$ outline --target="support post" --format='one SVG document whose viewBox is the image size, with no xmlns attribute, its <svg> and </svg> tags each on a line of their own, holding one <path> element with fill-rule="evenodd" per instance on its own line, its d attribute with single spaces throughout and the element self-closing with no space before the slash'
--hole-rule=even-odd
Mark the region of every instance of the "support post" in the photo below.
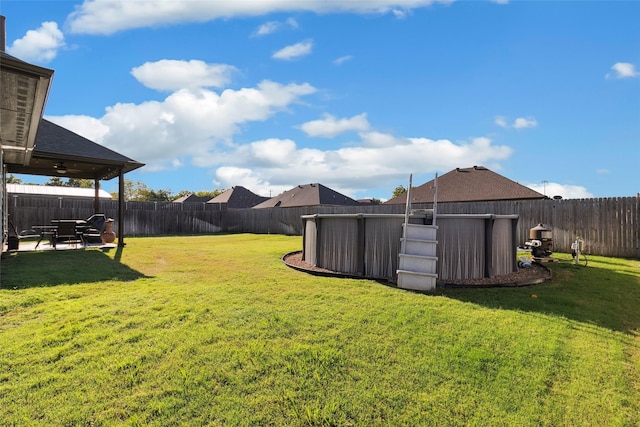
<svg viewBox="0 0 640 427">
<path fill-rule="evenodd" d="M 510 254 L 513 265 L 512 272 L 518 272 L 517 251 L 518 242 L 517 235 L 517 229 L 519 218 L 519 214 L 518 217 L 511 220 L 511 247 L 512 249 Z"/>
<path fill-rule="evenodd" d="M 484 245 L 485 243 L 484 277 L 487 278 L 493 277 L 494 272 L 493 269 L 493 229 L 495 220 L 493 217 L 489 219 L 485 219 L 485 240 Z"/>
<path fill-rule="evenodd" d="M 94 190 L 95 188 L 94 195 L 94 214 L 96 213 L 100 213 L 100 201 L 99 197 L 100 183 L 99 179 L 96 178 L 94 181 Z"/>
<path fill-rule="evenodd" d="M 118 209 L 118 247 L 125 247 L 124 236 L 124 193 L 125 189 L 124 182 L 124 174 L 122 169 L 119 169 L 119 174 Z"/>
<path fill-rule="evenodd" d="M 360 214 L 357 220 L 357 252 L 356 256 L 357 262 L 357 274 L 360 276 L 365 276 L 365 270 L 366 266 L 365 259 L 365 250 L 366 228 L 366 219 Z"/>
</svg>

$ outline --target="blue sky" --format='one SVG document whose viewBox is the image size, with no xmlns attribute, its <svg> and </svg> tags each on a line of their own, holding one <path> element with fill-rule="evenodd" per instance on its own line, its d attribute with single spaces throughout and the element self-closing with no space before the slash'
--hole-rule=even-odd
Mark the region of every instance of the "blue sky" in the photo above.
<svg viewBox="0 0 640 427">
<path fill-rule="evenodd" d="M 128 0 L 44 1 L 2 0 L 0 11 L 7 19 L 7 51 L 15 57 L 56 70 L 44 117 L 147 165 L 126 177 L 170 192 L 224 189 L 240 184 L 261 195 L 276 195 L 297 185 L 319 182 L 352 197 L 388 199 L 397 185 L 407 186 L 410 173 L 416 186 L 455 168 L 481 165 L 549 196 L 560 195 L 566 198 L 636 196 L 640 185 L 640 1 L 578 1 L 276 0 L 252 1 Z M 117 191 L 115 180 L 102 185 L 107 191 Z M 35 177 L 21 177 L 27 182 L 41 182 Z"/>
</svg>

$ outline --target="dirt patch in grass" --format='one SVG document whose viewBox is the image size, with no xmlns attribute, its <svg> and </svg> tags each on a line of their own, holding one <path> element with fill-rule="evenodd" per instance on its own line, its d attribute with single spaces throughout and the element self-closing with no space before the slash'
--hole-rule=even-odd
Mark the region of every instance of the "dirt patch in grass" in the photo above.
<svg viewBox="0 0 640 427">
<path fill-rule="evenodd" d="M 447 287 L 502 287 L 525 286 L 542 283 L 547 280 L 551 279 L 551 273 L 549 269 L 543 265 L 535 262 L 529 267 L 525 268 L 519 267 L 517 271 L 504 275 L 496 276 L 488 278 L 452 280 L 438 280 L 438 283 Z M 347 277 L 361 277 L 353 275 L 334 271 L 309 264 L 302 259 L 302 251 L 288 253 L 282 258 L 283 262 L 290 267 L 313 274 L 330 276 Z"/>
</svg>

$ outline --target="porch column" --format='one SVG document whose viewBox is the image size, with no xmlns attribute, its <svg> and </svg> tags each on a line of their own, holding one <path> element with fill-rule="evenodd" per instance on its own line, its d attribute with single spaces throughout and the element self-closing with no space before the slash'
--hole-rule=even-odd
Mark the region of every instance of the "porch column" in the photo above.
<svg viewBox="0 0 640 427">
<path fill-rule="evenodd" d="M 94 181 L 94 187 L 95 191 L 94 196 L 94 214 L 100 212 L 100 202 L 99 197 L 100 183 L 99 179 L 96 178 Z"/>
<path fill-rule="evenodd" d="M 123 169 L 121 168 L 119 171 L 119 175 L 118 208 L 118 247 L 125 247 L 124 236 L 124 194 L 125 190 Z"/>
</svg>

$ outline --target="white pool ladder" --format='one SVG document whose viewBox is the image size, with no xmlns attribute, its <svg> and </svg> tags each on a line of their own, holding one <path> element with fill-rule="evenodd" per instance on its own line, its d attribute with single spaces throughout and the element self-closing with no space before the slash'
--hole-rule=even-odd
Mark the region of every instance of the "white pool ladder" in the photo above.
<svg viewBox="0 0 640 427">
<path fill-rule="evenodd" d="M 432 225 L 414 224 L 409 223 L 409 219 L 412 213 L 411 204 L 412 174 L 409 178 L 409 187 L 406 194 L 407 198 L 406 202 L 404 222 L 399 254 L 399 260 L 397 274 L 397 284 L 399 288 L 421 291 L 431 291 L 435 289 L 437 278 L 437 258 L 436 254 L 437 242 L 437 227 L 436 223 L 437 207 L 437 173 L 433 184 L 435 184 L 433 214 Z"/>
</svg>

